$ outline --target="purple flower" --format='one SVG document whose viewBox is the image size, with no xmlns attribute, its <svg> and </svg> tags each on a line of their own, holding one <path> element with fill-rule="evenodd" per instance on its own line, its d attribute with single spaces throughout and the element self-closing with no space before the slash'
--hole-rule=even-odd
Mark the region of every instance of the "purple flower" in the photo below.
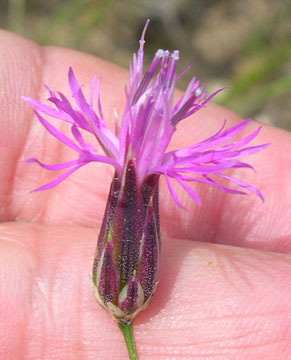
<svg viewBox="0 0 291 360">
<path fill-rule="evenodd" d="M 257 135 L 261 128 L 239 140 L 233 140 L 234 136 L 241 132 L 248 124 L 250 120 L 245 120 L 225 130 L 225 121 L 216 134 L 196 144 L 180 149 L 167 152 L 167 148 L 179 122 L 193 114 L 206 105 L 213 96 L 222 89 L 208 95 L 195 77 L 191 80 L 183 96 L 174 105 L 174 92 L 176 81 L 184 74 L 176 75 L 176 67 L 179 57 L 179 51 L 158 50 L 144 74 L 143 69 L 143 55 L 144 37 L 148 21 L 141 37 L 138 53 L 134 55 L 130 68 L 129 85 L 126 91 L 126 104 L 121 120 L 114 133 L 107 127 L 103 114 L 100 99 L 100 79 L 96 82 L 96 76 L 92 79 L 89 96 L 87 101 L 71 67 L 68 75 L 69 85 L 73 99 L 73 104 L 61 93 L 56 94 L 48 88 L 50 106 L 27 97 L 23 98 L 35 108 L 35 113 L 39 120 L 49 132 L 67 146 L 76 151 L 78 157 L 74 160 L 54 165 L 47 165 L 34 158 L 28 159 L 27 162 L 35 162 L 49 170 L 66 170 L 63 174 L 51 182 L 36 189 L 35 191 L 48 189 L 58 184 L 79 168 L 90 162 L 103 162 L 114 167 L 115 171 L 99 238 L 94 262 L 93 277 L 97 300 L 120 322 L 129 323 L 137 312 L 146 306 L 156 288 L 160 244 L 158 198 L 158 182 L 160 175 L 164 175 L 170 192 L 177 205 L 182 206 L 172 185 L 171 180 L 175 180 L 200 206 L 200 200 L 194 190 L 189 186 L 189 182 L 199 182 L 214 186 L 226 192 L 237 194 L 245 194 L 247 190 L 263 198 L 259 190 L 241 181 L 225 175 L 224 171 L 233 168 L 252 168 L 239 158 L 258 152 L 268 145 L 248 146 Z M 44 118 L 42 114 L 70 123 L 73 140 L 62 133 Z M 85 143 L 82 134 L 83 130 L 92 133 L 97 140 L 95 145 Z M 235 184 L 237 189 L 229 188 L 220 184 L 219 179 L 226 180 Z M 101 145 L 104 155 L 97 152 L 97 145 Z M 94 110 L 95 98 L 97 111 Z"/>
<path fill-rule="evenodd" d="M 63 174 L 52 182 L 35 189 L 35 191 L 48 189 L 58 184 L 75 171 L 90 162 L 103 162 L 114 166 L 118 174 L 122 178 L 128 156 L 134 159 L 139 184 L 143 183 L 144 179 L 153 174 L 164 175 L 174 201 L 180 206 L 181 205 L 169 179 L 176 180 L 199 205 L 200 201 L 194 190 L 189 187 L 188 183 L 195 181 L 215 186 L 226 192 L 245 194 L 245 190 L 249 190 L 262 198 L 261 193 L 253 187 L 231 177 L 224 175 L 223 171 L 232 168 L 250 168 L 250 165 L 240 161 L 240 158 L 264 149 L 268 145 L 247 146 L 257 135 L 260 129 L 240 140 L 231 142 L 232 138 L 246 127 L 250 120 L 245 120 L 235 126 L 225 129 L 226 121 L 217 133 L 209 138 L 193 145 L 170 152 L 166 152 L 169 143 L 178 123 L 203 107 L 219 90 L 208 97 L 196 78 L 191 80 L 184 94 L 174 106 L 173 101 L 174 90 L 177 79 L 181 76 L 176 74 L 176 66 L 179 56 L 178 50 L 170 53 L 166 50 L 158 50 L 147 70 L 143 74 L 143 50 L 145 29 L 141 39 L 138 54 L 134 54 L 130 70 L 129 86 L 126 92 L 126 103 L 120 126 L 118 126 L 114 134 L 107 126 L 104 118 L 100 101 L 100 79 L 96 82 L 96 76 L 92 80 L 90 90 L 89 99 L 86 100 L 71 68 L 68 75 L 70 89 L 75 104 L 71 104 L 69 100 L 61 93 L 56 94 L 48 88 L 50 96 L 47 100 L 55 106 L 46 105 L 28 97 L 22 97 L 36 109 L 35 113 L 39 120 L 50 133 L 66 145 L 76 151 L 79 156 L 74 160 L 56 165 L 47 165 L 34 158 L 28 159 L 27 162 L 36 162 L 43 167 L 49 170 L 66 170 Z M 52 125 L 39 113 L 70 123 L 74 141 L 69 138 Z M 103 150 L 105 155 L 98 154 L 95 145 L 85 143 L 80 129 L 92 133 Z M 217 178 L 227 179 L 243 190 L 228 189 L 214 180 L 213 175 Z M 96 89 L 96 95 L 98 112 L 94 111 L 93 104 Z"/>
</svg>

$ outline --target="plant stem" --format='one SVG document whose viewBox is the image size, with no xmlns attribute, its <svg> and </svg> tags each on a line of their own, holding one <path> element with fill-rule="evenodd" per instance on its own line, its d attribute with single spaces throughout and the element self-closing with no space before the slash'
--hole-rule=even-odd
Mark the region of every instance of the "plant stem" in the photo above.
<svg viewBox="0 0 291 360">
<path fill-rule="evenodd" d="M 119 323 L 118 325 L 124 337 L 126 344 L 130 360 L 138 360 L 138 356 L 136 350 L 133 334 L 132 329 L 132 323 L 127 324 Z"/>
</svg>

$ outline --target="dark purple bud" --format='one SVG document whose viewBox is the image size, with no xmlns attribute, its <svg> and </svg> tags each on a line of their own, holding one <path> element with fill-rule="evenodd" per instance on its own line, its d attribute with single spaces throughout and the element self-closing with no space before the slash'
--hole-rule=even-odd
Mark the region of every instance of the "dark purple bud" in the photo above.
<svg viewBox="0 0 291 360">
<path fill-rule="evenodd" d="M 159 261 L 160 243 L 158 196 L 158 176 L 152 176 L 146 179 L 142 185 L 138 183 L 135 165 L 133 160 L 129 160 L 121 180 L 115 175 L 112 182 L 104 217 L 98 240 L 93 270 L 93 279 L 97 300 L 104 308 L 108 310 L 114 319 L 120 322 L 129 323 L 138 312 L 146 307 L 154 292 L 157 282 L 157 274 Z"/>
</svg>

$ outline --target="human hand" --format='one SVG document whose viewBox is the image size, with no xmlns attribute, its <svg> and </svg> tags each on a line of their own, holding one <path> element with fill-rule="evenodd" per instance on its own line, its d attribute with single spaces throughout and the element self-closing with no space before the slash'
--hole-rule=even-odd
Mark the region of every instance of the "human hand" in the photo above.
<svg viewBox="0 0 291 360">
<path fill-rule="evenodd" d="M 20 99 L 21 94 L 45 100 L 44 84 L 67 94 L 67 70 L 71 65 L 80 81 L 87 85 L 94 73 L 102 76 L 101 95 L 105 118 L 113 124 L 113 106 L 121 114 L 124 98 L 123 89 L 127 79 L 127 72 L 94 57 L 70 50 L 51 47 L 44 48 L 2 30 L 0 34 L 0 60 L 1 72 L 0 93 L 2 130 L 0 134 L 0 197 L 1 201 L 0 250 L 0 359 L 10 360 L 47 359 L 127 359 L 127 351 L 118 327 L 96 302 L 91 281 L 91 271 L 96 243 L 112 175 L 112 168 L 99 163 L 89 164 L 53 189 L 32 194 L 28 192 L 57 176 L 33 164 L 24 164 L 25 159 L 35 155 L 45 163 L 60 162 L 71 158 L 72 152 L 50 136 L 33 115 L 32 108 Z M 237 176 L 260 189 L 265 197 L 265 204 L 254 196 L 234 196 L 203 185 L 194 185 L 203 203 L 201 209 L 181 190 L 177 191 L 190 212 L 181 211 L 172 200 L 162 180 L 160 198 L 162 234 L 162 252 L 158 286 L 152 304 L 134 320 L 134 332 L 140 359 L 265 359 L 291 359 L 291 265 L 289 252 L 291 248 L 290 197 L 291 165 L 291 134 L 278 129 L 264 126 L 255 143 L 272 142 L 269 148 L 253 156 L 250 161 L 257 172 L 236 170 Z M 236 115 L 210 103 L 206 108 L 181 123 L 171 145 L 172 148 L 189 145 L 214 133 L 226 117 L 230 125 L 240 120 Z M 253 131 L 258 125 L 251 123 L 247 131 Z"/>
</svg>

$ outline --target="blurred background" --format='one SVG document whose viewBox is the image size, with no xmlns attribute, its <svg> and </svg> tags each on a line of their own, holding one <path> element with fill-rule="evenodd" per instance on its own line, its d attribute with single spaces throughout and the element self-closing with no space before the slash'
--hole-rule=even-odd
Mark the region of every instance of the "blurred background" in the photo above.
<svg viewBox="0 0 291 360">
<path fill-rule="evenodd" d="M 0 0 L 0 26 L 37 42 L 42 45 L 54 45 L 68 47 L 96 55 L 127 68 L 133 52 L 137 50 L 139 38 L 147 17 L 152 20 L 146 35 L 146 63 L 158 48 L 179 49 L 181 57 L 179 68 L 180 72 L 190 65 L 191 69 L 179 83 L 179 87 L 183 89 L 191 76 L 196 75 L 211 91 L 227 85 L 227 90 L 215 98 L 215 102 L 227 107 L 238 113 L 243 117 L 250 117 L 291 131 L 290 105 L 291 99 L 291 2 L 286 0 L 119 0 Z"/>
</svg>

